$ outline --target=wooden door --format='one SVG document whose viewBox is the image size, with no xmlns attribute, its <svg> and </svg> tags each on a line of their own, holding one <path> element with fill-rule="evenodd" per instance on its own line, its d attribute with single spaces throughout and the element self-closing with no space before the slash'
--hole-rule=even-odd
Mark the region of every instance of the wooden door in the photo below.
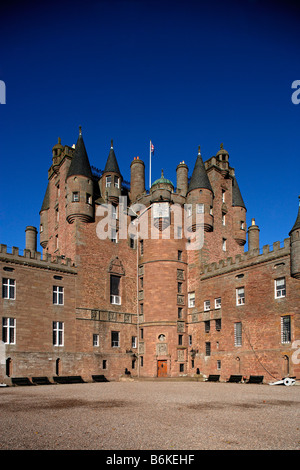
<svg viewBox="0 0 300 470">
<path fill-rule="evenodd" d="M 158 360 L 157 363 L 157 376 L 160 377 L 166 377 L 167 375 L 167 361 L 165 360 Z"/>
</svg>

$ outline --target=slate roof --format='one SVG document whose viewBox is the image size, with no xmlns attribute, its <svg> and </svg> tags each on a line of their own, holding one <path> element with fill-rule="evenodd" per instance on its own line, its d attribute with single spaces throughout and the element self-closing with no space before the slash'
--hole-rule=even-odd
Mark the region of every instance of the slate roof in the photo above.
<svg viewBox="0 0 300 470">
<path fill-rule="evenodd" d="M 234 176 L 232 183 L 232 205 L 235 206 L 242 207 L 246 209 L 246 207 L 241 194 L 236 178 Z"/>
<path fill-rule="evenodd" d="M 300 229 L 300 195 L 299 198 L 299 205 L 298 214 L 294 225 L 289 233 L 289 235 L 295 230 Z"/>
<path fill-rule="evenodd" d="M 188 189 L 188 193 L 189 192 L 194 189 L 200 189 L 205 188 L 203 189 L 208 189 L 213 192 L 212 187 L 209 180 L 201 155 L 199 151 L 191 178 Z"/>
<path fill-rule="evenodd" d="M 105 168 L 103 173 L 110 172 L 114 172 L 119 174 L 120 175 L 121 175 L 118 164 L 113 147 L 113 141 L 111 141 L 111 146 L 110 150 L 105 167 Z"/>
<path fill-rule="evenodd" d="M 67 176 L 67 179 L 69 176 L 78 175 L 85 176 L 92 179 L 92 173 L 83 138 L 81 132 L 80 128 L 80 132 L 75 148 L 75 150 Z"/>
</svg>

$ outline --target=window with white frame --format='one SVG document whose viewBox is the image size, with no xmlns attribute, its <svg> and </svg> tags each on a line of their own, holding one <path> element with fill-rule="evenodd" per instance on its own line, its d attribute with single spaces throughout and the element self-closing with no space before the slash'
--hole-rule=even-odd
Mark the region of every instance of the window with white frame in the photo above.
<svg viewBox="0 0 300 470">
<path fill-rule="evenodd" d="M 99 334 L 93 334 L 93 345 L 94 347 L 98 347 L 99 345 Z"/>
<path fill-rule="evenodd" d="M 114 347 L 119 347 L 120 345 L 120 332 L 116 331 L 112 331 L 111 334 L 111 346 Z"/>
<path fill-rule="evenodd" d="M 111 187 L 111 176 L 106 176 L 106 187 Z"/>
<path fill-rule="evenodd" d="M 225 190 L 222 190 L 222 202 L 225 203 Z"/>
<path fill-rule="evenodd" d="M 110 303 L 112 304 L 121 305 L 120 286 L 120 276 L 112 275 L 110 277 Z"/>
<path fill-rule="evenodd" d="M 195 292 L 192 292 L 188 293 L 188 307 L 190 308 L 195 307 Z"/>
<path fill-rule="evenodd" d="M 224 237 L 222 240 L 222 250 L 225 251 L 226 251 L 226 243 L 227 241 Z"/>
<path fill-rule="evenodd" d="M 281 317 L 281 343 L 287 343 L 291 342 L 291 317 L 288 315 L 286 315 Z"/>
<path fill-rule="evenodd" d="M 285 278 L 280 278 L 275 280 L 275 298 L 281 298 L 286 296 L 286 283 Z"/>
<path fill-rule="evenodd" d="M 132 336 L 132 342 L 131 347 L 133 348 L 137 348 L 137 336 Z"/>
<path fill-rule="evenodd" d="M 53 304 L 56 305 L 63 305 L 64 303 L 64 288 L 60 286 L 53 286 Z"/>
<path fill-rule="evenodd" d="M 3 319 L 2 317 L 2 339 L 3 343 L 8 344 L 15 344 L 16 332 L 16 322 L 15 318 L 8 318 L 4 317 Z"/>
<path fill-rule="evenodd" d="M 223 211 L 222 213 L 222 225 L 225 226 L 226 224 L 226 215 Z"/>
<path fill-rule="evenodd" d="M 245 303 L 245 291 L 244 287 L 241 287 L 236 289 L 236 305 L 244 305 Z"/>
<path fill-rule="evenodd" d="M 117 188 L 119 188 L 119 177 L 118 176 L 114 176 L 114 186 Z"/>
<path fill-rule="evenodd" d="M 53 323 L 53 345 L 56 346 L 63 346 L 64 344 L 64 324 L 63 322 L 55 321 Z"/>
<path fill-rule="evenodd" d="M 73 192 L 72 195 L 72 202 L 79 202 L 79 192 Z"/>
<path fill-rule="evenodd" d="M 221 298 L 219 297 L 220 298 L 216 298 L 215 301 L 215 309 L 220 309 L 221 307 Z"/>
<path fill-rule="evenodd" d="M 2 281 L 2 298 L 5 299 L 15 300 L 16 296 L 16 281 L 13 279 L 3 278 Z"/>
<path fill-rule="evenodd" d="M 204 311 L 209 311 L 210 309 L 210 300 L 206 300 L 205 302 L 204 300 Z"/>
<path fill-rule="evenodd" d="M 237 346 L 242 346 L 242 324 L 241 322 L 237 322 L 235 323 L 234 324 L 234 345 Z"/>
<path fill-rule="evenodd" d="M 203 214 L 204 212 L 204 204 L 202 203 L 198 204 L 197 203 L 196 208 L 197 214 Z"/>
</svg>

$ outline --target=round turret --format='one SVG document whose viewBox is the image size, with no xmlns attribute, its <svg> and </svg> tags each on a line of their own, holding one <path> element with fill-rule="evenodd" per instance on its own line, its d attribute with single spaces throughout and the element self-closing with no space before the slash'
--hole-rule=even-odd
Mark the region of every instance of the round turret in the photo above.
<svg viewBox="0 0 300 470">
<path fill-rule="evenodd" d="M 111 146 L 106 165 L 101 178 L 99 181 L 100 191 L 103 199 L 108 202 L 115 204 L 119 204 L 119 197 L 121 196 L 122 178 L 117 161 L 114 150 L 113 145 L 113 140 L 111 140 Z"/>
<path fill-rule="evenodd" d="M 251 222 L 251 224 L 248 228 L 248 251 L 259 250 L 259 228 L 255 223 L 255 219 L 253 218 Z"/>
<path fill-rule="evenodd" d="M 171 194 L 172 194 L 174 190 L 174 186 L 172 182 L 168 179 L 164 177 L 164 173 L 162 169 L 161 173 L 161 177 L 159 179 L 155 180 L 151 186 L 151 200 L 152 202 L 159 201 L 170 201 L 171 199 Z"/>
<path fill-rule="evenodd" d="M 182 196 L 186 196 L 188 189 L 188 167 L 184 161 L 183 161 L 178 164 L 178 165 L 176 169 L 177 177 L 177 193 L 181 194 Z"/>
<path fill-rule="evenodd" d="M 135 201 L 139 195 L 143 194 L 145 191 L 145 167 L 144 163 L 139 157 L 135 157 L 131 164 L 131 178 L 130 193 L 130 197 L 131 201 Z"/>
<path fill-rule="evenodd" d="M 294 225 L 289 234 L 290 238 L 290 249 L 291 269 L 291 276 L 297 279 L 300 279 L 300 195 L 299 197 L 299 206 L 297 218 Z"/>
<path fill-rule="evenodd" d="M 234 177 L 232 181 L 232 192 L 233 228 L 234 233 L 233 234 L 235 240 L 237 244 L 241 246 L 245 245 L 246 241 L 246 207 L 240 192 L 240 190 L 235 177 Z"/>
</svg>

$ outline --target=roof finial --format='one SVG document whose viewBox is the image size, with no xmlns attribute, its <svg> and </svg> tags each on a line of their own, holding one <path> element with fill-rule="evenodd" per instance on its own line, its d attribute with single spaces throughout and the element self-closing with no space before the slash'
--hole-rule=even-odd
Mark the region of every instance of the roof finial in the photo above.
<svg viewBox="0 0 300 470">
<path fill-rule="evenodd" d="M 82 133 L 82 128 L 83 127 L 79 126 L 79 134 L 81 137 Z"/>
<path fill-rule="evenodd" d="M 113 149 L 113 139 L 111 139 L 111 149 Z"/>
<path fill-rule="evenodd" d="M 164 178 L 164 173 L 162 168 L 161 173 L 161 178 Z"/>
<path fill-rule="evenodd" d="M 200 144 L 198 147 L 198 155 L 202 155 L 201 154 Z"/>
<path fill-rule="evenodd" d="M 220 144 L 220 149 L 223 149 L 223 143 Z"/>
</svg>

